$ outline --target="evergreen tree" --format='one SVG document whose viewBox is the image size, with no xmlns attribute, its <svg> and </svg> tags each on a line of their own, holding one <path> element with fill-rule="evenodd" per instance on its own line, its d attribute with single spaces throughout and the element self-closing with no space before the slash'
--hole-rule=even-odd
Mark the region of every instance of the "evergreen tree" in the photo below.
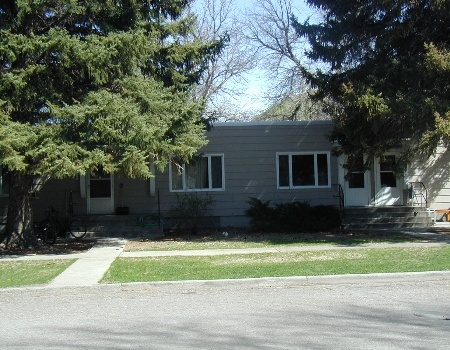
<svg viewBox="0 0 450 350">
<path fill-rule="evenodd" d="M 333 116 L 335 127 L 331 138 L 340 143 L 336 153 L 345 153 L 351 157 L 358 155 L 380 156 L 388 150 L 397 149 L 403 152 L 399 165 L 404 165 L 413 154 L 420 151 L 432 152 L 440 141 L 450 144 L 450 0 L 360 0 L 356 1 L 334 0 L 308 0 L 308 4 L 324 12 L 323 20 L 318 24 L 296 22 L 297 33 L 308 38 L 311 48 L 307 54 L 312 59 L 322 63 L 325 68 L 313 72 L 303 69 L 303 73 L 318 90 L 317 98 L 327 97 L 330 102 L 326 106 L 326 112 Z"/>
<path fill-rule="evenodd" d="M 183 13 L 190 0 L 27 0 L 17 1 L 9 0 L 0 2 L 0 163 L 10 171 L 10 185 L 6 235 L 1 240 L 10 245 L 29 245 L 35 243 L 32 233 L 32 212 L 30 198 L 36 186 L 36 179 L 59 178 L 83 175 L 90 170 L 102 169 L 107 172 L 120 172 L 131 177 L 151 177 L 148 165 L 150 159 L 162 168 L 172 154 L 183 160 L 188 160 L 197 149 L 205 144 L 204 127 L 200 119 L 204 103 L 191 101 L 192 86 L 197 83 L 209 61 L 221 51 L 222 41 L 204 42 L 192 39 L 196 19 Z"/>
</svg>

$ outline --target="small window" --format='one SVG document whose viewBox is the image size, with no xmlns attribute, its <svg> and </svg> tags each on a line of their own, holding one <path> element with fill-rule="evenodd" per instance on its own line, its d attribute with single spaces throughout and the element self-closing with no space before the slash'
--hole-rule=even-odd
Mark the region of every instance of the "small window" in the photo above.
<svg viewBox="0 0 450 350">
<path fill-rule="evenodd" d="M 397 187 L 397 179 L 394 171 L 395 169 L 396 163 L 395 156 L 393 155 L 388 155 L 390 156 L 386 156 L 384 160 L 380 162 L 380 178 L 381 186 L 384 187 L 393 187 L 391 188 Z"/>
<path fill-rule="evenodd" d="M 363 157 L 358 157 L 356 160 L 355 166 L 352 172 L 349 173 L 349 178 L 348 180 L 349 184 L 349 188 L 365 188 L 365 176 L 364 161 Z"/>
<path fill-rule="evenodd" d="M 0 196 L 8 196 L 9 194 L 9 172 L 7 167 L 3 165 L 0 165 Z"/>
<path fill-rule="evenodd" d="M 95 172 L 91 172 L 90 177 L 90 198 L 111 198 L 111 174 L 106 173 L 101 169 Z"/>
<path fill-rule="evenodd" d="M 171 162 L 169 166 L 171 191 L 207 190 L 224 190 L 224 176 L 223 155 L 203 155 L 201 156 L 195 157 L 188 163 L 183 164 L 182 167 L 177 166 Z"/>
<path fill-rule="evenodd" d="M 317 187 L 330 187 L 330 174 L 329 170 L 330 156 L 328 152 L 326 153 L 280 153 L 277 155 L 278 169 L 278 188 L 294 188 Z"/>
</svg>

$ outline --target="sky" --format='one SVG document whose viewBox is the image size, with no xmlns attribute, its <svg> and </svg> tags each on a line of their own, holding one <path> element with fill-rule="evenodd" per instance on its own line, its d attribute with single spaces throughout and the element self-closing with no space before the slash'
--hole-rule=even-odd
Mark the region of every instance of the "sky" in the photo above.
<svg viewBox="0 0 450 350">
<path fill-rule="evenodd" d="M 241 79 L 233 81 L 232 85 L 227 85 L 231 90 L 235 90 L 234 87 L 238 85 L 239 93 L 231 96 L 225 95 L 219 99 L 226 104 L 233 105 L 232 110 L 238 110 L 253 116 L 262 112 L 270 106 L 271 101 L 265 98 L 270 87 L 273 82 L 267 77 L 262 69 L 254 69 Z M 204 5 L 205 1 L 215 1 L 215 4 L 218 4 L 222 1 L 231 1 L 236 8 L 238 15 L 245 16 L 246 12 L 255 12 L 257 6 L 262 0 L 194 0 L 194 7 L 196 12 L 201 13 L 204 9 Z M 299 20 L 304 20 L 314 11 L 306 4 L 306 0 L 290 0 L 295 14 Z M 270 0 L 274 4 L 288 0 Z"/>
</svg>

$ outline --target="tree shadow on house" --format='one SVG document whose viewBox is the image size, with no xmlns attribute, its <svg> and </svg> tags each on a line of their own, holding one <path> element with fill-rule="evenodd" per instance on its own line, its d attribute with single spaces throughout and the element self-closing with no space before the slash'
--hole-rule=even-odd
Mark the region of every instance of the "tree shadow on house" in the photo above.
<svg viewBox="0 0 450 350">
<path fill-rule="evenodd" d="M 435 155 L 430 157 L 420 156 L 410 165 L 407 172 L 408 174 L 409 181 L 414 182 L 422 182 L 427 190 L 427 197 L 428 206 L 435 209 L 448 209 L 450 206 L 450 167 L 447 165 L 450 164 L 450 151 L 443 148 L 438 148 Z"/>
</svg>

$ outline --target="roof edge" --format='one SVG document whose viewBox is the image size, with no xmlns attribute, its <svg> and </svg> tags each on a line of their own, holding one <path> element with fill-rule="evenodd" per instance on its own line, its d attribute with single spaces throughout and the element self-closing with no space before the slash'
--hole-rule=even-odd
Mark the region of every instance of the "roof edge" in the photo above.
<svg viewBox="0 0 450 350">
<path fill-rule="evenodd" d="M 263 121 L 241 122 L 213 122 L 212 127 L 237 127 L 258 126 L 278 126 L 301 125 L 330 125 L 334 122 L 330 120 L 303 120 L 301 121 Z"/>
</svg>

